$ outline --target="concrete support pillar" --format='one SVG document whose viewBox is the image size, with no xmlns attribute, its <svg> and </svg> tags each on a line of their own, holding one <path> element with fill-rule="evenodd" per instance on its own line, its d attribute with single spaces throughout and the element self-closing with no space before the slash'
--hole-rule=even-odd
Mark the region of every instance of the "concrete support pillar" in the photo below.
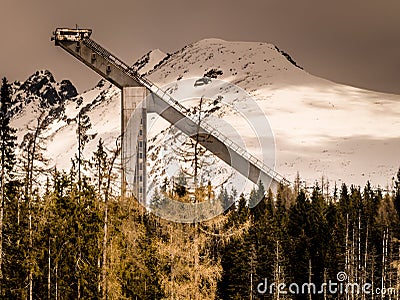
<svg viewBox="0 0 400 300">
<path fill-rule="evenodd" d="M 146 166 L 147 130 L 146 126 L 147 122 L 147 114 L 145 101 L 143 101 L 148 95 L 147 89 L 143 87 L 124 87 L 122 90 L 121 117 L 122 149 L 121 155 L 122 173 L 121 192 L 122 196 L 135 196 L 140 203 L 145 203 L 146 199 Z"/>
</svg>

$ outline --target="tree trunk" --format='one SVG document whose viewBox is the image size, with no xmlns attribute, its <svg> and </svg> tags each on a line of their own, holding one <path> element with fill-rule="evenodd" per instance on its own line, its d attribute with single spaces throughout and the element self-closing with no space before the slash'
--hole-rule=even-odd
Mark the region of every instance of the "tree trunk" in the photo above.
<svg viewBox="0 0 400 300">
<path fill-rule="evenodd" d="M 31 203 L 29 203 L 29 300 L 32 300 L 33 298 L 33 279 L 32 260 L 33 259 L 32 254 L 33 243 L 32 236 L 33 235 L 32 228 L 32 220 Z"/>
<path fill-rule="evenodd" d="M 101 294 L 102 280 L 102 274 L 99 273 L 98 278 L 98 285 L 97 290 L 99 295 Z M 97 260 L 97 266 L 100 271 L 101 268 L 101 260 L 102 262 L 100 255 Z M 100 252 L 101 250 L 101 241 L 99 237 L 99 245 L 98 245 Z"/>
<path fill-rule="evenodd" d="M 3 226 L 4 206 L 4 172 L 2 167 L 1 178 L 1 183 L 0 181 L 1 186 L 1 190 L 0 209 L 0 279 L 2 282 L 3 276 L 2 268 L 3 254 Z M 2 293 L 2 291 L 0 291 L 1 295 Z M 2 289 L 2 284 L 1 287 Z"/>
<path fill-rule="evenodd" d="M 112 173 L 114 166 L 115 161 L 118 156 L 120 151 L 120 147 L 119 146 L 113 153 L 108 170 L 107 177 L 107 184 L 105 192 L 104 201 L 105 208 L 104 215 L 104 223 L 103 244 L 102 267 L 102 297 L 104 300 L 107 299 L 108 288 L 107 285 L 107 249 L 108 237 L 107 233 L 108 229 L 108 203 L 109 197 L 111 190 L 111 185 Z"/>
<path fill-rule="evenodd" d="M 58 300 L 58 262 L 56 262 L 55 269 L 55 300 Z"/>
<path fill-rule="evenodd" d="M 327 272 L 326 268 L 324 268 L 324 272 L 323 277 L 324 275 L 324 281 L 322 282 L 327 283 Z M 328 289 L 324 288 L 323 293 L 324 297 L 322 298 L 325 300 L 327 299 L 327 290 Z"/>
<path fill-rule="evenodd" d="M 361 279 L 362 281 L 361 274 L 361 214 L 359 210 L 358 219 L 358 244 L 357 248 L 358 253 L 357 260 L 357 271 L 356 282 L 357 282 Z"/>
<path fill-rule="evenodd" d="M 199 264 L 199 260 L 198 241 L 198 224 L 196 221 L 195 225 L 194 240 L 194 265 L 194 300 L 198 300 L 199 279 L 199 275 L 198 273 L 199 267 L 198 269 Z"/>
<path fill-rule="evenodd" d="M 50 245 L 51 247 L 50 238 L 49 236 L 48 245 L 48 299 L 50 300 L 51 298 L 51 250 Z"/>
<path fill-rule="evenodd" d="M 41 114 L 37 120 L 37 126 L 34 133 L 33 138 L 29 142 L 27 152 L 27 167 L 26 171 L 27 175 L 26 180 L 26 199 L 28 202 L 28 216 L 29 222 L 28 226 L 29 230 L 29 276 L 28 274 L 29 280 L 29 300 L 33 300 L 33 268 L 32 263 L 33 257 L 32 253 L 33 247 L 33 239 L 32 216 L 32 209 L 33 187 L 33 174 L 35 157 L 37 149 L 37 141 L 40 135 L 41 131 L 41 121 L 43 114 Z"/>
<path fill-rule="evenodd" d="M 81 185 L 81 111 L 79 111 L 78 116 L 78 191 L 79 199 L 80 201 Z"/>
<path fill-rule="evenodd" d="M 349 241 L 349 216 L 350 215 L 346 214 L 346 225 L 345 244 L 345 272 L 346 272 L 349 277 L 350 275 L 350 264 L 349 259 L 350 261 Z M 345 299 L 349 299 L 349 295 L 347 293 L 345 296 Z"/>
<path fill-rule="evenodd" d="M 382 257 L 381 284 L 381 288 L 384 288 L 386 283 L 386 273 L 387 255 L 388 236 L 388 228 L 386 228 L 384 232 L 382 244 Z M 382 292 L 381 295 L 381 299 L 384 299 L 385 296 Z"/>
<path fill-rule="evenodd" d="M 368 255 L 368 238 L 369 232 L 368 223 L 366 229 L 365 247 L 364 259 L 363 274 L 362 285 L 364 285 L 367 281 L 367 273 Z M 362 299 L 365 300 L 366 296 L 366 293 L 362 293 Z"/>
<path fill-rule="evenodd" d="M 276 244 L 275 258 L 274 275 L 274 280 L 275 286 L 278 286 L 281 282 L 281 278 L 280 261 L 279 246 L 279 242 L 277 239 Z M 275 300 L 279 300 L 280 296 L 278 289 L 276 287 L 274 294 L 274 298 Z"/>
<path fill-rule="evenodd" d="M 2 155 L 1 159 L 2 159 L 0 184 L 1 184 L 1 193 L 0 198 L 1 196 L 0 203 L 0 280 L 2 281 L 3 277 L 3 273 L 2 269 L 3 263 L 2 265 L 3 259 L 3 225 L 4 207 L 4 203 L 5 203 L 4 199 L 5 193 L 4 185 L 5 173 L 4 175 L 5 159 L 4 146 L 3 144 L 2 151 Z M 0 295 L 2 295 L 2 283 L 0 286 Z"/>
<path fill-rule="evenodd" d="M 311 257 L 309 260 L 309 283 L 311 287 L 312 279 L 312 266 Z M 309 293 L 309 300 L 312 300 L 312 294 L 310 290 Z"/>
<path fill-rule="evenodd" d="M 107 285 L 106 281 L 107 269 L 107 241 L 108 235 L 107 237 L 108 225 L 108 204 L 109 203 L 105 202 L 104 221 L 104 226 L 103 245 L 102 266 L 102 288 L 103 286 L 102 292 L 102 296 L 104 300 L 106 299 L 107 295 Z"/>
<path fill-rule="evenodd" d="M 396 289 L 398 290 L 400 286 L 400 267 L 398 264 L 397 268 L 396 277 Z M 398 256 L 398 263 L 400 263 L 400 247 L 399 245 Z M 397 292 L 396 295 L 396 300 L 400 299 L 399 298 L 399 292 Z"/>
</svg>

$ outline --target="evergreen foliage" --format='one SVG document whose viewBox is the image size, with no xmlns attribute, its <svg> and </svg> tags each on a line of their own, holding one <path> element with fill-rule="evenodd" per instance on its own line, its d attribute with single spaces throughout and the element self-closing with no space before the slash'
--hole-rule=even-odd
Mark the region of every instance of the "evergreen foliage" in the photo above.
<svg viewBox="0 0 400 300">
<path fill-rule="evenodd" d="M 372 188 L 373 183 L 367 182 L 364 188 L 343 184 L 327 194 L 324 183 L 315 184 L 311 191 L 302 186 L 299 175 L 293 188 L 280 186 L 275 194 L 261 184 L 248 195 L 237 195 L 234 190 L 229 193 L 224 187 L 216 197 L 211 182 L 188 188 L 185 175 L 182 171 L 176 178 L 167 179 L 157 188 L 151 203 L 156 208 L 166 196 L 178 201 L 217 201 L 226 207 L 233 203 L 223 214 L 211 220 L 195 224 L 184 224 L 167 222 L 150 213 L 133 199 L 120 197 L 117 180 L 118 169 L 115 162 L 120 150 L 107 150 L 101 138 L 91 159 L 84 162 L 80 153 L 69 172 L 43 169 L 42 118 L 22 141 L 20 161 L 16 161 L 14 154 L 16 146 L 15 130 L 10 127 L 11 90 L 7 80 L 3 78 L 1 90 L 0 125 L 1 160 L 1 175 L 0 271 L 0 299 L 299 299 L 339 299 L 338 295 L 320 294 L 307 294 L 291 295 L 279 294 L 275 288 L 261 295 L 256 288 L 266 279 L 270 283 L 280 284 L 312 282 L 318 286 L 329 280 L 336 280 L 337 272 L 346 272 L 349 282 L 369 283 L 400 288 L 400 170 L 395 176 L 393 190 L 387 191 Z M 90 125 L 88 119 L 83 115 L 77 133 L 81 141 L 79 153 L 87 142 L 86 132 Z M 350 299 L 369 299 L 354 294 Z M 259 204 L 252 209 L 249 204 L 259 200 Z"/>
</svg>

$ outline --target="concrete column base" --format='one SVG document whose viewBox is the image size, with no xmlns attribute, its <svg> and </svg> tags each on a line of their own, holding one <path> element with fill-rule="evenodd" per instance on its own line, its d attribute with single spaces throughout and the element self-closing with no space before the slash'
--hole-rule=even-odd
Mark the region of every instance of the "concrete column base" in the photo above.
<svg viewBox="0 0 400 300">
<path fill-rule="evenodd" d="M 146 199 L 146 177 L 147 179 L 146 166 L 147 130 L 146 126 L 147 120 L 147 115 L 145 99 L 149 93 L 145 87 L 125 87 L 122 89 L 121 118 L 122 148 L 121 155 L 122 172 L 121 177 L 121 193 L 122 197 L 133 196 L 141 203 L 145 203 Z"/>
</svg>

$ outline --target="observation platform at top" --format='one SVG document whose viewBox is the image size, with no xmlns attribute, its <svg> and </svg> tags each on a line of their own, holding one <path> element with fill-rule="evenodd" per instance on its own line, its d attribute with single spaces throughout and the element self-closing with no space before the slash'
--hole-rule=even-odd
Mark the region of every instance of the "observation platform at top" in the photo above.
<svg viewBox="0 0 400 300">
<path fill-rule="evenodd" d="M 135 77 L 139 77 L 129 66 L 91 39 L 92 29 L 79 29 L 57 28 L 53 35 L 52 40 L 54 40 L 56 46 L 59 46 L 65 50 L 106 79 L 121 89 L 125 87 L 142 87 L 144 82 Z"/>
</svg>

